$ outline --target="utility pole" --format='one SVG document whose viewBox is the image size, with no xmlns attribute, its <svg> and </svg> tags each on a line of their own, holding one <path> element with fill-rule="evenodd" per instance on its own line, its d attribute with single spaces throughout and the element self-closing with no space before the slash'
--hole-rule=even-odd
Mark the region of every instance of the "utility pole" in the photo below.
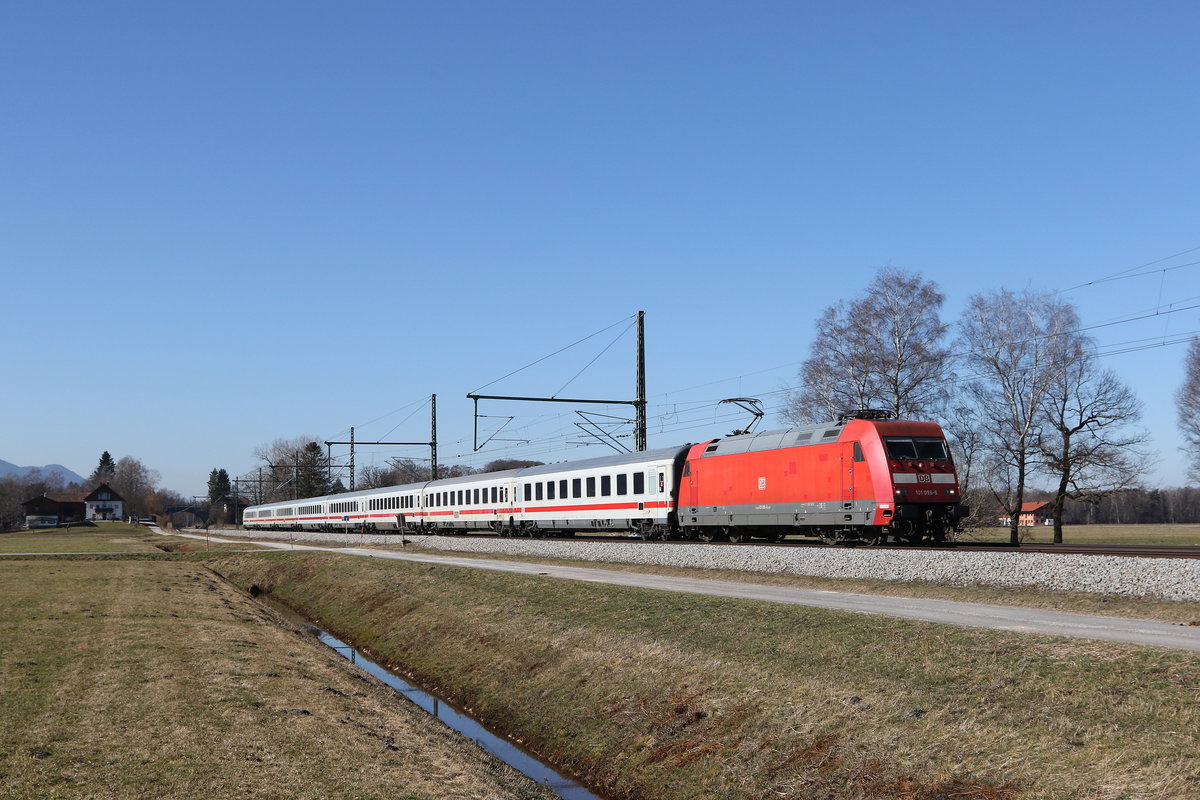
<svg viewBox="0 0 1200 800">
<path fill-rule="evenodd" d="M 432 470 L 431 475 L 433 480 L 438 480 L 437 430 L 436 401 L 436 393 L 431 395 L 431 440 L 430 444 L 431 450 Z"/>
<path fill-rule="evenodd" d="M 355 430 L 353 426 L 350 429 L 350 443 L 349 472 L 349 484 L 348 491 L 353 492 L 355 488 Z"/>
<path fill-rule="evenodd" d="M 636 387 L 637 395 L 635 402 L 635 424 L 634 429 L 635 447 L 638 452 L 647 450 L 647 413 L 644 323 L 645 312 L 640 310 L 637 314 L 637 383 Z"/>
</svg>

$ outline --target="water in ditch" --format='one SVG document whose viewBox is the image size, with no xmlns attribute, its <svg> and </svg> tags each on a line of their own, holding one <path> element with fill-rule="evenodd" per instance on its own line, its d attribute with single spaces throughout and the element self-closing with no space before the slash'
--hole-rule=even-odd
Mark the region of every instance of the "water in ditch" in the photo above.
<svg viewBox="0 0 1200 800">
<path fill-rule="evenodd" d="M 349 645 L 307 622 L 305 626 L 315 633 L 319 640 L 366 672 L 402 694 L 409 700 L 451 728 L 475 742 L 478 746 L 554 792 L 564 800 L 603 800 L 599 796 L 558 773 L 509 741 L 487 730 L 481 723 L 458 711 L 426 692 L 410 684 L 369 659 Z"/>
</svg>

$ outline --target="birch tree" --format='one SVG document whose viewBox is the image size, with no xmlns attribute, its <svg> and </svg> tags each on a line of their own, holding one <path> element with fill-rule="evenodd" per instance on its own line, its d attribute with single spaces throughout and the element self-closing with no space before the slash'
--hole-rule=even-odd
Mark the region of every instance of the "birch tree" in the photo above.
<svg viewBox="0 0 1200 800">
<path fill-rule="evenodd" d="M 939 317 L 944 298 L 934 282 L 893 267 L 879 269 L 867 290 L 858 298 L 848 303 L 841 301 L 825 309 L 818 319 L 809 357 L 802 364 L 799 375 L 800 389 L 789 397 L 783 417 L 794 424 L 816 423 L 835 418 L 840 411 L 867 408 L 886 409 L 902 419 L 937 416 L 945 404 L 950 373 L 950 352 L 943 344 L 949 327 Z"/>
<path fill-rule="evenodd" d="M 1193 338 L 1189 346 L 1185 359 L 1185 378 L 1176 395 L 1178 421 L 1185 444 L 1182 448 L 1189 459 L 1189 477 L 1195 480 L 1200 480 L 1200 338 Z"/>
<path fill-rule="evenodd" d="M 1062 520 L 1065 501 L 1069 499 L 1095 504 L 1108 495 L 1139 486 L 1151 456 L 1143 447 L 1150 437 L 1146 431 L 1132 427 L 1140 418 L 1142 403 L 1112 370 L 1098 369 L 1093 340 L 1075 332 L 1060 336 L 1062 368 L 1054 371 L 1041 406 L 1045 420 L 1039 447 L 1046 469 L 1055 481 L 1053 505 L 1054 543 L 1063 542 Z"/>
<path fill-rule="evenodd" d="M 974 403 L 980 428 L 985 437 L 989 461 L 989 477 L 995 498 L 1009 518 L 1011 543 L 1019 543 L 1019 521 L 1028 479 L 1038 465 L 1038 444 L 1041 438 L 1042 406 L 1052 383 L 1060 378 L 1070 348 L 1064 347 L 1061 335 L 1079 328 L 1075 309 L 1049 292 L 998 290 L 971 296 L 958 328 L 963 365 L 967 372 L 966 393 Z"/>
</svg>

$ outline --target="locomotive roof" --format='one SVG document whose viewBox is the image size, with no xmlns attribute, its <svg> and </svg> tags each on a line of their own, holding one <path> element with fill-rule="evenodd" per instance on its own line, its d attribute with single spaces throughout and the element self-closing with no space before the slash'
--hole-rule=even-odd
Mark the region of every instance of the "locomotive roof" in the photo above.
<svg viewBox="0 0 1200 800">
<path fill-rule="evenodd" d="M 649 462 L 671 461 L 692 446 L 687 445 L 606 456 L 583 460 L 528 467 L 517 470 L 519 477 L 529 477 L 572 470 L 625 466 Z"/>
<path fill-rule="evenodd" d="M 726 437 L 711 441 L 705 449 L 705 455 L 723 455 L 802 446 L 810 444 L 818 444 L 836 441 L 847 425 L 856 419 L 853 417 L 844 417 L 841 422 L 830 422 L 807 426 L 758 432 Z M 883 421 L 861 418 L 873 427 L 902 425 L 913 422 L 908 420 L 891 420 Z"/>
</svg>

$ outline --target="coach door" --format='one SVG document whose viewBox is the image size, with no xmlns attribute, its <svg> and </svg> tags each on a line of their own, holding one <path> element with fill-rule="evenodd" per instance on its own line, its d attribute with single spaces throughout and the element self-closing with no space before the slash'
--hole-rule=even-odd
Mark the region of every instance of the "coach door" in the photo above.
<svg viewBox="0 0 1200 800">
<path fill-rule="evenodd" d="M 841 495 L 844 508 L 850 508 L 856 499 L 856 467 L 864 461 L 860 442 L 848 442 L 843 445 L 841 456 L 841 465 L 842 484 Z"/>
<path fill-rule="evenodd" d="M 662 467 L 652 467 L 648 469 L 646 474 L 647 482 L 648 507 L 656 507 L 651 505 L 660 503 L 663 499 L 663 494 L 665 490 L 664 483 L 664 477 L 665 469 Z"/>
</svg>

